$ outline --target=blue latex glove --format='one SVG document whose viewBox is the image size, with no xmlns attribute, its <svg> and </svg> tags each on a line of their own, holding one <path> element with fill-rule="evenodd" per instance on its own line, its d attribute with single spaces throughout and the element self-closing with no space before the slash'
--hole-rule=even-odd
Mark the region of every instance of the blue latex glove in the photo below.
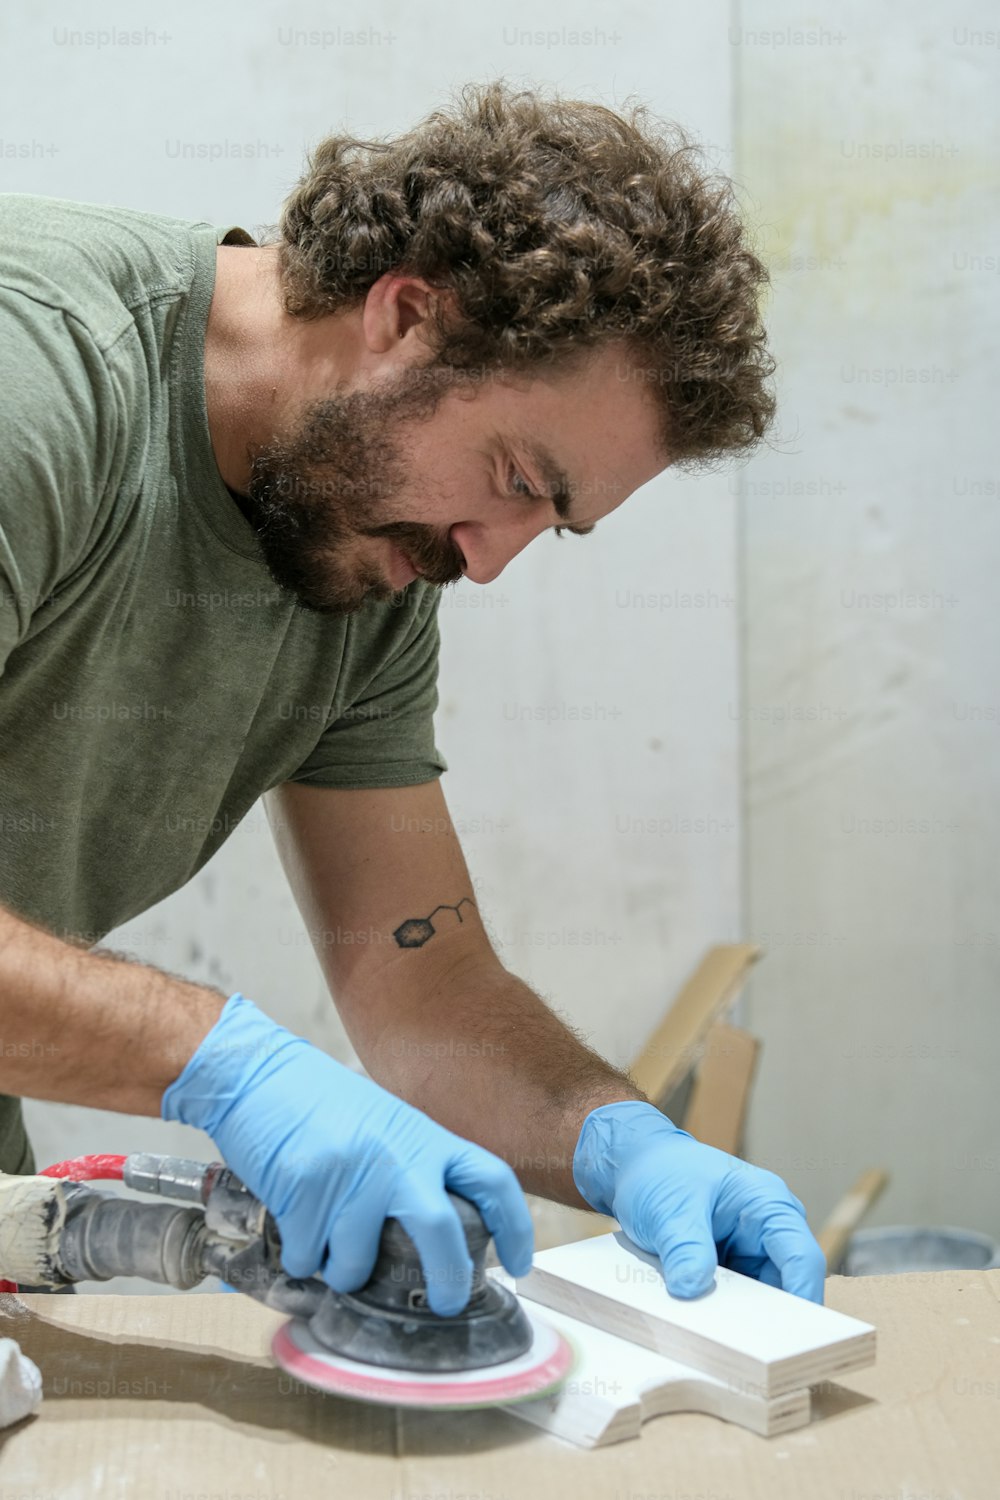
<svg viewBox="0 0 1000 1500">
<path fill-rule="evenodd" d="M 161 1116 L 207 1130 L 227 1163 L 274 1215 L 282 1239 L 282 1264 L 293 1278 L 319 1274 L 338 1292 L 357 1290 L 371 1275 L 385 1218 L 396 1217 L 413 1239 L 422 1261 L 431 1309 L 442 1316 L 458 1313 L 469 1299 L 472 1267 L 460 1221 L 446 1196 L 445 1186 L 476 1204 L 495 1241 L 499 1257 L 511 1275 L 525 1275 L 530 1268 L 533 1246 L 533 1223 L 516 1175 L 499 1157 L 443 1128 L 429 1117 L 269 1019 L 242 995 L 235 993 L 162 1101 Z"/>
<path fill-rule="evenodd" d="M 574 1182 L 591 1207 L 616 1219 L 636 1246 L 660 1257 L 669 1293 L 687 1299 L 711 1289 L 716 1263 L 822 1304 L 826 1266 L 822 1251 L 809 1230 L 802 1205 L 778 1176 L 699 1142 L 680 1129 L 651 1104 L 632 1100 L 602 1106 L 587 1114 L 572 1162 Z"/>
</svg>

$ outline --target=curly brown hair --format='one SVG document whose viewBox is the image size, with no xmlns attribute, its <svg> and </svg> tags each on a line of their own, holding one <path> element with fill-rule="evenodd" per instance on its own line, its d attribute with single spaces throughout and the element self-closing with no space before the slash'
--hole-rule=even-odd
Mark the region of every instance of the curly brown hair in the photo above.
<svg viewBox="0 0 1000 1500">
<path fill-rule="evenodd" d="M 699 148 L 680 127 L 655 120 L 641 102 L 618 114 L 599 104 L 511 88 L 501 81 L 463 87 L 454 108 L 434 110 L 419 126 L 392 140 L 366 141 L 338 135 L 325 138 L 310 155 L 308 169 L 282 207 L 278 258 L 283 302 L 289 314 L 312 320 L 356 304 L 388 270 L 416 275 L 453 296 L 433 300 L 435 368 L 527 373 L 542 365 L 570 367 L 589 349 L 624 340 L 633 373 L 657 400 L 662 448 L 676 467 L 696 470 L 756 445 L 774 416 L 773 369 L 758 305 L 768 272 L 750 248 L 730 180 L 707 169 Z"/>
</svg>

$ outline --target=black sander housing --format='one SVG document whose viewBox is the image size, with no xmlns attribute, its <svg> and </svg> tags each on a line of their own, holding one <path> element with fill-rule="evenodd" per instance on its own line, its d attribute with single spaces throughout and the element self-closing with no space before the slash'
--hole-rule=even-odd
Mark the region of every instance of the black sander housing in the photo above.
<svg viewBox="0 0 1000 1500">
<path fill-rule="evenodd" d="M 186 1290 L 211 1275 L 296 1321 L 285 1330 L 309 1330 L 311 1348 L 358 1367 L 443 1378 L 503 1366 L 530 1371 L 536 1327 L 513 1292 L 485 1274 L 485 1259 L 491 1236 L 476 1206 L 454 1192 L 447 1195 L 462 1225 L 472 1267 L 470 1298 L 459 1314 L 445 1318 L 430 1309 L 424 1272 L 415 1244 L 398 1219 L 385 1220 L 372 1277 L 355 1293 L 336 1294 L 320 1277 L 292 1278 L 282 1269 L 280 1239 L 274 1218 L 226 1166 L 144 1153 L 125 1157 L 121 1180 L 136 1191 L 181 1201 L 154 1203 L 124 1197 L 81 1183 L 43 1176 L 19 1180 L 16 1198 L 9 1178 L 10 1212 L 34 1215 L 32 1235 L 22 1235 L 20 1257 L 14 1265 L 0 1264 L 0 1273 L 26 1285 L 58 1285 L 123 1276 L 139 1276 Z M 537 1357 L 550 1373 L 562 1358 L 549 1347 Z"/>
<path fill-rule="evenodd" d="M 351 1359 L 399 1370 L 430 1371 L 461 1371 L 499 1365 L 527 1352 L 533 1340 L 532 1327 L 514 1294 L 485 1276 L 485 1261 L 490 1235 L 476 1206 L 454 1193 L 447 1194 L 461 1222 L 473 1266 L 471 1295 L 465 1308 L 455 1316 L 441 1317 L 430 1309 L 425 1278 L 415 1244 L 400 1222 L 393 1218 L 385 1220 L 376 1264 L 369 1282 L 355 1294 L 334 1294 L 324 1297 L 308 1324 L 321 1346 Z"/>
</svg>

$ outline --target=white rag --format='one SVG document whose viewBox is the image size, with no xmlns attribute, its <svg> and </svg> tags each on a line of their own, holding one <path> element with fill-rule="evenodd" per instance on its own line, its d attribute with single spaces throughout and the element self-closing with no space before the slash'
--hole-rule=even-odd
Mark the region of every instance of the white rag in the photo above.
<svg viewBox="0 0 1000 1500">
<path fill-rule="evenodd" d="M 42 1383 L 41 1374 L 35 1363 L 22 1353 L 19 1346 L 12 1338 L 0 1338 L 0 1428 L 6 1427 L 37 1411 L 42 1401 Z"/>
</svg>

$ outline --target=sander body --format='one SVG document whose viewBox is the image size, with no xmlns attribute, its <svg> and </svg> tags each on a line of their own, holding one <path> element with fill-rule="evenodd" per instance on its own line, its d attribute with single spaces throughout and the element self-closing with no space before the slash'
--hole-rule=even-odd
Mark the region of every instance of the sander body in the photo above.
<svg viewBox="0 0 1000 1500">
<path fill-rule="evenodd" d="M 23 1178 L 0 1175 L 0 1275 L 26 1288 L 134 1275 L 187 1290 L 213 1274 L 234 1289 L 290 1316 L 271 1341 L 275 1361 L 304 1384 L 355 1399 L 410 1406 L 465 1407 L 500 1404 L 537 1397 L 555 1390 L 571 1372 L 575 1353 L 565 1339 L 484 1271 L 490 1236 L 476 1205 L 453 1193 L 448 1196 L 462 1225 L 473 1267 L 470 1299 L 460 1313 L 444 1318 L 430 1309 L 423 1269 L 414 1243 L 398 1219 L 385 1220 L 372 1278 L 355 1293 L 335 1293 L 320 1277 L 292 1278 L 282 1269 L 280 1237 L 273 1217 L 225 1165 L 141 1153 L 113 1160 L 122 1164 L 113 1174 L 137 1192 L 175 1201 L 152 1203 L 94 1188 L 90 1183 L 45 1174 Z"/>
</svg>

